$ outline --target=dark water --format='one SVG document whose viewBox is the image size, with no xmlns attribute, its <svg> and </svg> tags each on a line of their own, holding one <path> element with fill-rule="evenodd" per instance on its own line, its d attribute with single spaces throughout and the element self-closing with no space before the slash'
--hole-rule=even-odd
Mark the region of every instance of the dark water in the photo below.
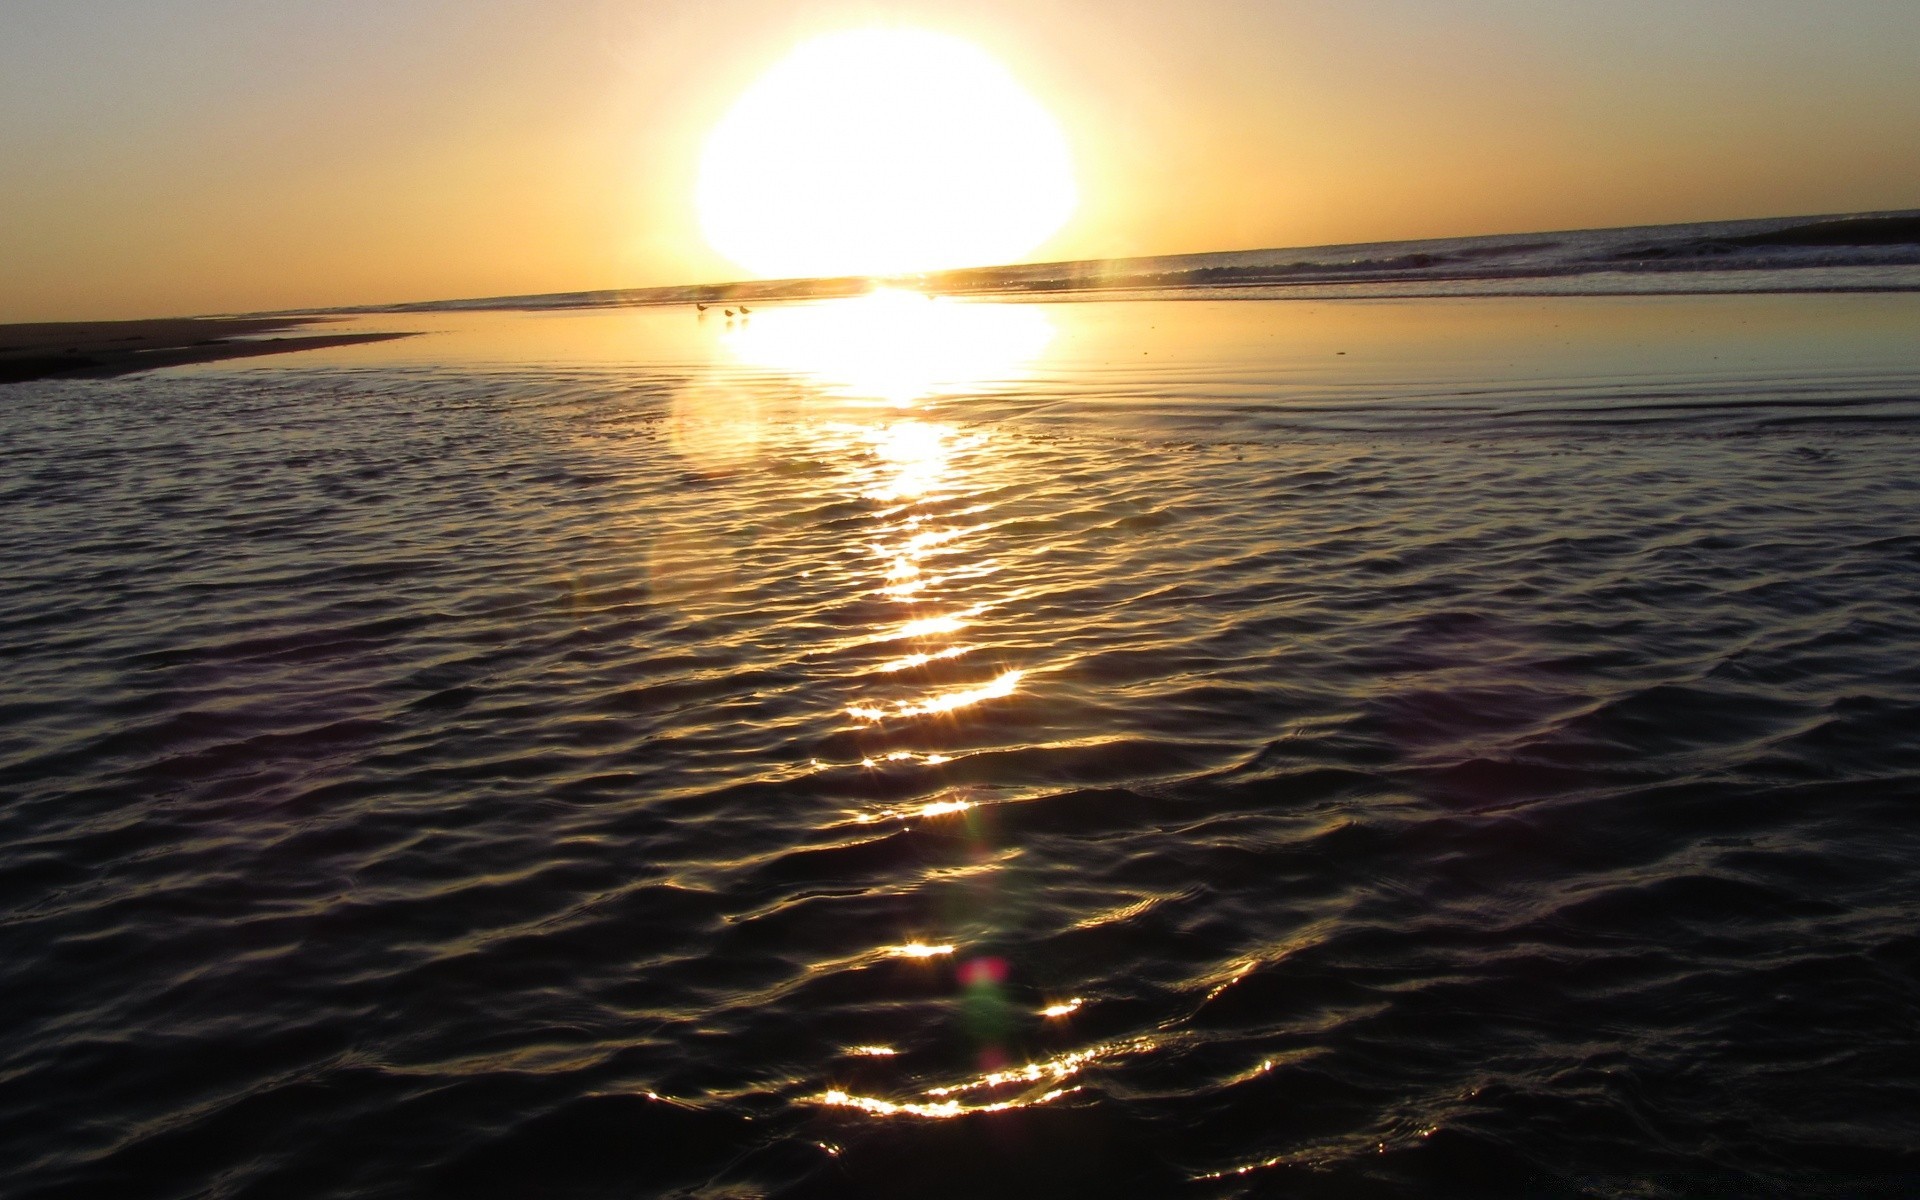
<svg viewBox="0 0 1920 1200">
<path fill-rule="evenodd" d="M 439 336 L 245 366 L 0 391 L 0 914 L 0 1190 L 11 1196 L 1904 1196 L 1920 1192 L 1920 297 L 1330 304 L 1198 303 L 771 311 L 733 328 L 675 313 L 453 319 Z"/>
</svg>

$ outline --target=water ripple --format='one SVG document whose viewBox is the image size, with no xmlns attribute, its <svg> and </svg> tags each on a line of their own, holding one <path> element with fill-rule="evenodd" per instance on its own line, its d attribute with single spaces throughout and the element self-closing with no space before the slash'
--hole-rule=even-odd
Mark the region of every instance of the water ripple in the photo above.
<svg viewBox="0 0 1920 1200">
<path fill-rule="evenodd" d="M 1911 801 L 1920 772 L 1920 493 L 1912 485 L 1914 374 L 1815 361 L 1797 374 L 1567 371 L 1521 384 L 1475 367 L 1302 390 L 1292 365 L 1227 357 L 1109 372 L 1090 359 L 908 408 L 862 405 L 777 372 L 285 364 L 11 388 L 1 437 L 17 473 L 1 498 L 0 975 L 12 1019 L 0 1045 L 5 1157 L 18 1195 L 1300 1195 L 1515 1194 L 1658 1196 L 1847 1186 L 1889 1196 L 1912 1183 L 1920 971 Z"/>
</svg>

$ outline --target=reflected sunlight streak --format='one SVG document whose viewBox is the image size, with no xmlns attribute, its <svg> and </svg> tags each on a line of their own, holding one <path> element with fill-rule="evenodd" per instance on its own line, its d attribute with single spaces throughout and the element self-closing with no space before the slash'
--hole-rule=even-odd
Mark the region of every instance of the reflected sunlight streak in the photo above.
<svg viewBox="0 0 1920 1200">
<path fill-rule="evenodd" d="M 956 658 L 968 653 L 971 648 L 964 646 L 952 646 L 937 652 L 913 654 L 889 661 L 874 668 L 876 673 L 894 673 L 919 667 L 937 661 Z"/>
<path fill-rule="evenodd" d="M 955 1100 L 935 1102 L 894 1102 L 875 1097 L 853 1095 L 839 1089 L 831 1090 L 816 1099 L 816 1103 L 831 1107 L 850 1107 L 878 1116 L 910 1116 L 931 1119 L 948 1119 L 972 1114 L 997 1112 L 1049 1103 L 1079 1089 L 1075 1087 L 1054 1089 L 1033 1098 L 1022 1098 L 977 1105 L 965 1105 Z"/>
<path fill-rule="evenodd" d="M 1015 691 L 1025 672 L 1015 669 L 1006 671 L 986 684 L 939 693 L 917 701 L 897 701 L 889 711 L 871 704 L 850 705 L 846 710 L 849 715 L 867 721 L 878 721 L 888 716 L 907 717 L 944 714 L 992 699 L 1004 698 Z"/>
<path fill-rule="evenodd" d="M 965 813 L 976 807 L 975 802 L 964 800 L 932 801 L 913 808 L 889 808 L 876 813 L 872 812 L 855 813 L 853 819 L 856 824 L 870 824 L 885 820 L 937 817 Z"/>
<path fill-rule="evenodd" d="M 954 633 L 964 628 L 967 622 L 962 617 L 975 615 L 970 612 L 962 615 L 947 615 L 913 620 L 905 623 L 892 633 L 876 640 L 899 640 Z"/>
<path fill-rule="evenodd" d="M 952 760 L 947 755 L 936 753 L 929 753 L 922 756 L 910 751 L 903 750 L 890 752 L 879 757 L 869 756 L 862 759 L 861 767 L 871 769 L 883 763 L 913 762 L 917 759 L 928 765 L 940 765 Z"/>
<path fill-rule="evenodd" d="M 932 298 L 916 292 L 885 287 L 858 298 L 796 304 L 763 310 L 720 334 L 727 353 L 746 366 L 799 374 L 831 395 L 844 399 L 874 401 L 901 407 L 929 397 L 981 390 L 1021 380 L 1053 339 L 1054 324 L 1043 308 L 1033 305 Z"/>
<path fill-rule="evenodd" d="M 1152 1052 L 1157 1046 L 1151 1039 L 1141 1038 L 1123 1042 L 1105 1044 L 1004 1070 L 989 1072 L 958 1084 L 929 1088 L 923 1094 L 932 1099 L 923 1101 L 893 1101 L 878 1097 L 857 1095 L 835 1087 L 812 1100 L 824 1106 L 853 1108 L 876 1116 L 948 1119 L 974 1113 L 985 1113 L 1046 1104 L 1079 1090 L 1079 1085 L 1065 1086 L 1069 1080 L 1095 1062 L 1111 1057 Z M 953 1097 L 1008 1087 L 1030 1088 L 1027 1094 L 971 1105 Z"/>
<path fill-rule="evenodd" d="M 956 947 L 951 944 L 943 944 L 935 945 L 915 942 L 901 945 L 884 947 L 884 953 L 888 956 L 922 959 L 954 954 Z"/>
</svg>

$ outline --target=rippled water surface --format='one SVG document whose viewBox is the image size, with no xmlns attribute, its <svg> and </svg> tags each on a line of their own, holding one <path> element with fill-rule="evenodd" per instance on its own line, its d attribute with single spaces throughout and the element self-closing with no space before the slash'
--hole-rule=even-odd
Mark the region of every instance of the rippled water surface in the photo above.
<svg viewBox="0 0 1920 1200">
<path fill-rule="evenodd" d="M 936 305 L 906 297 L 771 309 L 732 322 L 683 310 L 368 318 L 435 332 L 402 342 L 115 380 L 0 388 L 0 995 L 0 1190 L 15 1196 L 1229 1196 L 1914 1194 L 1920 1121 L 1920 296 Z"/>
</svg>

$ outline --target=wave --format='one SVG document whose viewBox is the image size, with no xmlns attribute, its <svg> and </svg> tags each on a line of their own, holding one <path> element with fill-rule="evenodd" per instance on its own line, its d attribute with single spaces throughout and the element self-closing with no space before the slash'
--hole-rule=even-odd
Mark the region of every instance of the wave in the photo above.
<svg viewBox="0 0 1920 1200">
<path fill-rule="evenodd" d="M 348 313 L 559 309 L 832 298 L 859 295 L 882 283 L 945 295 L 1053 296 L 1120 294 L 1237 296 L 1243 298 L 1375 296 L 1920 290 L 1920 210 L 1817 218 L 1779 218 L 1608 229 L 1090 260 L 940 271 L 881 280 L 851 277 L 762 281 L 451 300 L 333 310 Z"/>
<path fill-rule="evenodd" d="M 874 407 L 765 370 L 690 381 L 684 365 L 233 367 L 146 378 L 22 383 L 0 426 L 20 465 L 1 528 L 0 820 L 0 1156 L 20 1197 L 117 1196 L 1354 1196 L 1911 1194 L 1919 1100 L 1914 794 L 1920 779 L 1920 495 L 1910 483 L 1920 405 L 1906 342 L 1910 297 L 1556 303 L 1518 340 L 1472 341 L 1458 310 L 1506 329 L 1523 305 L 1348 306 L 1320 339 L 1297 308 L 1162 370 L 1110 364 L 1104 341 L 1012 385 Z M 1130 350 L 1182 314 L 1205 332 L 1256 305 L 1080 305 Z M 756 415 L 748 462 L 701 454 L 687 397 Z M 1515 376 L 1508 351 L 1585 315 L 1600 349 Z M 1452 357 L 1387 356 L 1423 329 Z M 1711 365 L 1742 337 L 1777 357 Z M 1654 330 L 1684 343 L 1652 364 Z M 692 338 L 694 315 L 652 314 Z"/>
</svg>

